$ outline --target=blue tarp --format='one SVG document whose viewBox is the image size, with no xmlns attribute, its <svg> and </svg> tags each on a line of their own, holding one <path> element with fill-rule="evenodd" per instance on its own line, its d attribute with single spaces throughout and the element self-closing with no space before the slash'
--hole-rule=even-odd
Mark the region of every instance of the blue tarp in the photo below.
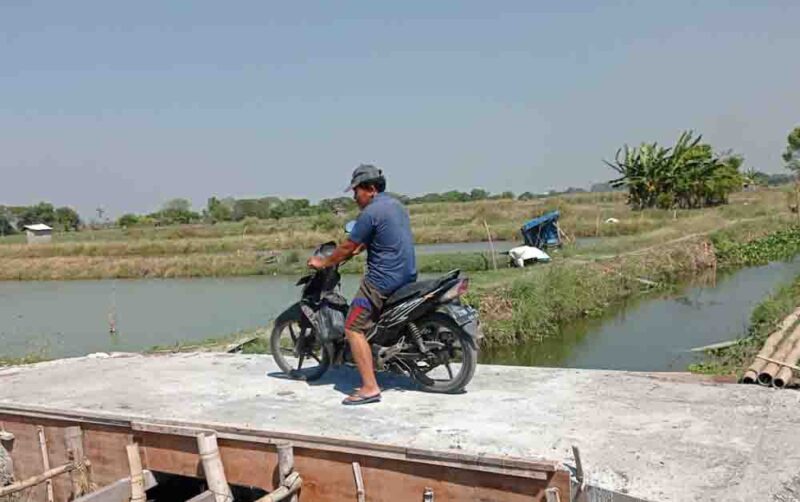
<svg viewBox="0 0 800 502">
<path fill-rule="evenodd" d="M 547 213 L 524 224 L 521 229 L 521 232 L 526 245 L 542 249 L 549 247 L 558 246 L 561 244 L 557 223 L 560 216 L 560 212 L 556 210 Z"/>
</svg>

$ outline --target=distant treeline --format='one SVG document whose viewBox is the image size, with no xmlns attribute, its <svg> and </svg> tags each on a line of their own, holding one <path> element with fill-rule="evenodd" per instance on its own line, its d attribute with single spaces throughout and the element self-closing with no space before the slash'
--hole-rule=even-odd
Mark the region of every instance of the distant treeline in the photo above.
<svg viewBox="0 0 800 502">
<path fill-rule="evenodd" d="M 146 215 L 126 214 L 119 218 L 117 222 L 119 226 L 127 227 L 141 225 L 161 226 L 166 225 L 205 222 L 211 223 L 231 221 L 240 221 L 250 218 L 265 220 L 292 217 L 340 215 L 357 210 L 353 197 L 344 197 L 324 199 L 313 205 L 308 199 L 283 199 L 276 197 L 270 197 L 243 199 L 210 197 L 207 202 L 206 207 L 200 212 L 192 210 L 190 201 L 183 199 L 174 199 L 168 202 L 158 211 Z M 554 191 L 538 194 L 527 192 L 517 195 L 509 191 L 493 194 L 483 189 L 477 188 L 468 192 L 452 191 L 441 193 L 431 193 L 414 197 L 393 193 L 389 194 L 406 205 L 443 202 L 464 202 L 488 200 L 528 200 L 562 194 L 586 192 L 583 188 L 571 188 L 560 192 Z M 594 191 L 612 190 L 605 183 L 593 186 Z"/>
<path fill-rule="evenodd" d="M 754 170 L 745 171 L 745 175 L 751 183 L 760 186 L 778 186 L 793 182 L 795 179 L 795 174 L 769 174 Z"/>
<path fill-rule="evenodd" d="M 13 234 L 24 231 L 24 226 L 42 223 L 50 226 L 59 231 L 76 231 L 82 226 L 82 222 L 77 212 L 69 207 L 61 207 L 55 208 L 52 204 L 44 202 L 31 206 L 0 206 L 0 236 Z"/>
<path fill-rule="evenodd" d="M 322 200 L 313 205 L 308 199 L 283 199 L 275 197 L 241 199 L 210 197 L 207 202 L 206 207 L 200 211 L 193 210 L 190 201 L 178 198 L 166 202 L 160 210 L 147 214 L 126 214 L 116 220 L 117 225 L 124 227 L 141 226 L 160 226 L 206 222 L 211 223 L 243 220 L 252 218 L 264 220 L 306 216 L 320 216 L 320 226 L 330 226 L 334 223 L 326 219 L 331 216 L 342 215 L 356 210 L 356 205 L 351 197 L 341 197 Z M 58 231 L 76 231 L 84 225 L 77 212 L 69 207 L 55 207 L 46 201 L 32 206 L 0 206 L 0 236 L 12 234 L 22 231 L 25 225 L 43 223 L 51 226 Z M 494 194 L 478 187 L 467 192 L 454 190 L 441 193 L 430 193 L 414 197 L 393 193 L 389 193 L 406 205 L 429 203 L 446 203 L 491 200 L 527 200 L 575 193 L 620 191 L 607 183 L 594 183 L 589 190 L 572 187 L 560 191 L 552 190 L 542 193 L 525 192 L 517 195 L 510 191 Z M 770 174 L 751 170 L 745 173 L 747 180 L 754 185 L 771 186 L 789 183 L 795 179 L 792 174 Z"/>
<path fill-rule="evenodd" d="M 126 214 L 117 220 L 118 225 L 125 227 L 140 225 L 152 225 L 156 226 L 205 222 L 211 223 L 231 221 L 241 221 L 247 218 L 265 219 L 279 219 L 289 217 L 341 215 L 356 210 L 356 205 L 352 197 L 341 197 L 320 200 L 317 204 L 313 204 L 307 199 L 283 199 L 276 197 L 268 197 L 243 199 L 210 197 L 203 211 L 199 212 L 192 210 L 190 201 L 183 199 L 174 199 L 168 202 L 158 211 L 145 215 Z M 594 183 L 589 190 L 572 187 L 560 191 L 552 190 L 542 193 L 525 192 L 517 195 L 510 191 L 494 194 L 478 187 L 467 192 L 453 190 L 441 193 L 430 193 L 415 197 L 394 193 L 389 194 L 406 205 L 448 202 L 464 202 L 488 200 L 530 200 L 567 194 L 593 192 L 593 193 L 619 191 L 625 189 L 612 187 L 610 183 Z M 793 175 L 777 174 L 773 175 L 751 170 L 747 174 L 751 183 L 764 186 L 788 183 L 794 179 Z M 322 226 L 329 226 L 331 222 L 320 220 Z"/>
</svg>

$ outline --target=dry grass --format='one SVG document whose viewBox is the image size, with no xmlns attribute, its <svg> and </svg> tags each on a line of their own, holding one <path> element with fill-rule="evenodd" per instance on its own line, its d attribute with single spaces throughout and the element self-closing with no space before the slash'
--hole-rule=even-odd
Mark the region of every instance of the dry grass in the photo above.
<svg viewBox="0 0 800 502">
<path fill-rule="evenodd" d="M 254 220 L 213 225 L 191 225 L 161 228 L 112 229 L 55 235 L 53 244 L 29 246 L 19 242 L 19 237 L 0 239 L 0 279 L 22 280 L 55 279 L 218 276 L 294 272 L 302 265 L 303 252 L 294 252 L 291 266 L 266 266 L 262 256 L 265 251 L 310 249 L 322 242 L 342 239 L 341 226 L 346 219 L 311 217 L 264 221 Z M 409 206 L 416 243 L 473 242 L 487 240 L 484 222 L 488 223 L 494 240 L 520 240 L 519 228 L 525 221 L 546 211 L 558 209 L 562 212 L 561 227 L 571 236 L 601 238 L 591 246 L 566 247 L 561 256 L 585 259 L 614 255 L 644 247 L 655 246 L 687 235 L 704 234 L 743 221 L 751 221 L 751 227 L 736 227 L 754 234 L 781 226 L 797 217 L 788 212 L 785 195 L 778 190 L 765 190 L 760 192 L 736 194 L 728 206 L 702 210 L 673 212 L 660 210 L 632 211 L 625 206 L 623 193 L 579 194 L 528 201 L 498 200 L 463 203 L 435 203 Z M 440 257 L 421 260 L 421 270 L 434 272 L 447 267 L 448 263 L 457 263 L 469 270 L 482 270 L 488 262 L 478 254 L 469 258 Z M 612 217 L 620 222 L 606 225 L 605 220 Z"/>
</svg>

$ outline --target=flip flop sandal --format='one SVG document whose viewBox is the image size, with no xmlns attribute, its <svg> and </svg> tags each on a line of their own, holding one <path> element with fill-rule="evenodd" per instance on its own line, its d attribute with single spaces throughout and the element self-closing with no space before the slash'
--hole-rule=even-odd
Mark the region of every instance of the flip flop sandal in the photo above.
<svg viewBox="0 0 800 502">
<path fill-rule="evenodd" d="M 346 406 L 353 406 L 373 403 L 380 402 L 381 398 L 381 393 L 371 396 L 364 396 L 357 394 L 348 397 L 343 400 L 342 404 Z"/>
</svg>

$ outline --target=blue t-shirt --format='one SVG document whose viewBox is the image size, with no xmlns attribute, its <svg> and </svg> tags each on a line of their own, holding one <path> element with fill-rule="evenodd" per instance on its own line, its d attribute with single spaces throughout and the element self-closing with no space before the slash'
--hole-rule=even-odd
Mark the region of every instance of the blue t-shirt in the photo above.
<svg viewBox="0 0 800 502">
<path fill-rule="evenodd" d="M 366 280 L 383 294 L 389 295 L 401 287 L 416 280 L 417 275 L 416 271 L 415 252 L 408 213 L 399 201 L 383 193 L 379 193 L 373 199 L 361 212 L 349 237 L 355 243 L 365 245 L 368 251 Z"/>
</svg>

